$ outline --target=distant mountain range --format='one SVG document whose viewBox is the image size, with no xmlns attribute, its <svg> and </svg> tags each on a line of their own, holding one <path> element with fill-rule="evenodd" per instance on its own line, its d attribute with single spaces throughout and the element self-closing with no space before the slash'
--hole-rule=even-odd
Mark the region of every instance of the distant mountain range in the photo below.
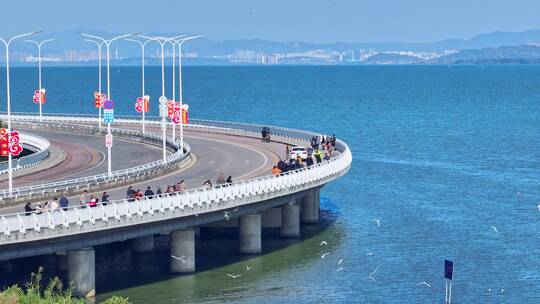
<svg viewBox="0 0 540 304">
<path fill-rule="evenodd" d="M 216 40 L 201 38 L 185 44 L 183 51 L 187 56 L 186 63 L 209 64 L 350 64 L 455 64 L 465 63 L 469 64 L 488 63 L 538 63 L 540 59 L 540 30 L 530 30 L 523 32 L 495 32 L 476 36 L 470 39 L 452 39 L 426 43 L 409 43 L 395 42 L 373 43 L 349 43 L 341 42 L 331 43 L 281 42 L 257 39 Z M 68 30 L 42 35 L 38 38 L 55 38 L 56 40 L 43 48 L 44 57 L 51 53 L 58 58 L 57 62 L 50 60 L 49 64 L 63 64 L 67 62 L 83 64 L 93 64 L 96 49 L 95 45 L 85 41 L 78 32 L 88 32 L 109 37 L 114 34 L 84 30 Z M 138 64 L 136 58 L 140 58 L 140 48 L 132 42 L 119 41 L 111 48 L 112 58 L 115 58 L 117 49 L 120 60 L 116 60 L 114 64 Z M 28 55 L 37 53 L 34 45 L 18 41 L 14 48 L 22 62 Z M 147 56 L 157 58 L 157 47 L 148 47 Z M 149 59 L 148 64 L 156 64 L 157 60 Z M 160 35 L 171 36 L 176 33 L 163 33 Z M 80 60 L 66 60 L 74 56 Z"/>
</svg>

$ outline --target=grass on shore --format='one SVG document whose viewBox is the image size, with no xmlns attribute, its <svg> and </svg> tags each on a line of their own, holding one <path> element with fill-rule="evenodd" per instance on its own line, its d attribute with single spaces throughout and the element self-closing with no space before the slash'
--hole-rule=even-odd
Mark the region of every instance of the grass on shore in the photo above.
<svg viewBox="0 0 540 304">
<path fill-rule="evenodd" d="M 57 277 L 52 278 L 47 285 L 42 288 L 41 284 L 42 276 L 42 269 L 39 269 L 37 273 L 32 273 L 30 281 L 26 285 L 26 290 L 16 285 L 12 286 L 0 291 L 0 304 L 82 304 L 86 304 L 85 300 L 81 298 L 73 297 L 69 289 L 65 289 L 61 280 Z M 128 298 L 114 296 L 100 303 L 102 304 L 131 304 Z"/>
</svg>

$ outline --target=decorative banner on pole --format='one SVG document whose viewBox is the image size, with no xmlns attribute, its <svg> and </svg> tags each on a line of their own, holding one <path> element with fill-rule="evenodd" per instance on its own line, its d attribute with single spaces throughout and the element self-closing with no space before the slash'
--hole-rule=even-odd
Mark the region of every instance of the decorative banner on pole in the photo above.
<svg viewBox="0 0 540 304">
<path fill-rule="evenodd" d="M 105 146 L 108 147 L 112 147 L 113 145 L 113 138 L 112 134 L 106 134 L 105 139 Z"/>
<path fill-rule="evenodd" d="M 182 124 L 188 124 L 189 122 L 188 114 L 189 106 L 188 104 L 183 104 L 182 107 Z"/>
<path fill-rule="evenodd" d="M 23 150 L 23 149 L 20 143 L 19 137 L 19 133 L 15 131 L 10 131 L 9 137 L 5 128 L 0 128 L 0 156 L 7 156 L 10 154 L 13 156 L 18 156 Z"/>
<path fill-rule="evenodd" d="M 169 118 L 169 119 L 173 120 L 174 116 L 174 114 L 175 102 L 172 100 L 168 100 L 167 103 L 167 114 Z"/>
<path fill-rule="evenodd" d="M 35 104 L 40 104 L 38 103 L 44 104 L 46 100 L 46 90 L 42 88 L 41 90 L 36 90 L 34 91 L 33 100 Z"/>
<path fill-rule="evenodd" d="M 182 117 L 181 114 L 182 113 L 181 106 L 180 102 L 175 102 L 174 105 L 173 112 L 173 116 L 172 121 L 175 125 L 179 125 L 181 122 Z"/>
<path fill-rule="evenodd" d="M 94 92 L 95 108 L 102 108 L 105 100 L 107 99 L 107 95 L 104 93 L 98 92 Z"/>
<path fill-rule="evenodd" d="M 143 97 L 138 97 L 136 102 L 135 105 L 135 110 L 140 113 L 144 110 L 145 113 L 149 112 L 149 98 L 151 98 L 147 95 L 145 95 L 143 99 Z"/>
</svg>

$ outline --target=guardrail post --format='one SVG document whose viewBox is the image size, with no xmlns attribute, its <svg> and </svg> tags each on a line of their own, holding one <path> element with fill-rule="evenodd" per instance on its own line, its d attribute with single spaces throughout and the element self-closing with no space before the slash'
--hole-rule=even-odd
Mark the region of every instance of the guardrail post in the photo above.
<svg viewBox="0 0 540 304">
<path fill-rule="evenodd" d="M 281 207 L 281 222 L 280 233 L 281 237 L 288 238 L 294 238 L 300 236 L 300 209 L 293 198 L 289 203 Z"/>
<path fill-rule="evenodd" d="M 131 251 L 136 254 L 147 253 L 152 252 L 154 249 L 154 236 L 152 235 L 148 235 L 150 236 L 145 236 L 136 238 L 131 240 Z"/>
<path fill-rule="evenodd" d="M 255 254 L 261 252 L 261 214 L 247 214 L 239 217 L 238 231 L 239 233 L 239 253 L 244 254 Z"/>
<path fill-rule="evenodd" d="M 68 251 L 68 281 L 74 296 L 87 297 L 95 297 L 95 252 L 92 247 L 80 249 Z"/>
<path fill-rule="evenodd" d="M 170 259 L 170 272 L 178 274 L 186 273 L 190 273 L 195 271 L 195 233 L 194 229 L 183 229 L 170 232 L 170 250 L 171 254 Z"/>
</svg>

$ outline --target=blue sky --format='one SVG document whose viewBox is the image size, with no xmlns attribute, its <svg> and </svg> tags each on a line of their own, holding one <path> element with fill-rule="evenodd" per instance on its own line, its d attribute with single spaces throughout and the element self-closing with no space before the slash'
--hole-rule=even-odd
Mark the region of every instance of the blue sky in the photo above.
<svg viewBox="0 0 540 304">
<path fill-rule="evenodd" d="M 521 31 L 531 29 L 540 29 L 540 1 L 536 0 L 359 0 L 287 0 L 256 1 L 240 0 L 146 0 L 90 0 L 86 1 L 72 0 L 10 0 L 2 2 L 0 13 L 0 35 L 5 36 L 18 32 L 40 29 L 50 32 L 78 28 L 116 32 L 185 32 L 200 33 L 211 39 L 258 38 L 285 41 L 329 42 L 341 41 L 350 42 L 376 42 L 389 41 L 412 42 L 426 42 L 450 38 L 469 38 L 477 34 L 495 31 Z"/>
</svg>

